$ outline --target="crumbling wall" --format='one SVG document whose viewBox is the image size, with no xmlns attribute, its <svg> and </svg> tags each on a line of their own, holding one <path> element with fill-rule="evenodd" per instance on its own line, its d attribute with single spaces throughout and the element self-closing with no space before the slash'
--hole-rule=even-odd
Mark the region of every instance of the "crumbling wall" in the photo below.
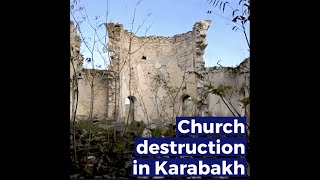
<svg viewBox="0 0 320 180">
<path fill-rule="evenodd" d="M 70 22 L 70 117 L 72 117 L 73 110 L 77 105 L 76 112 L 76 119 L 88 119 L 90 115 L 91 95 L 91 85 L 92 79 L 94 84 L 93 89 L 93 112 L 92 114 L 94 119 L 102 119 L 108 117 L 107 109 L 108 109 L 107 105 L 108 91 L 109 87 L 108 80 L 108 75 L 107 71 L 99 70 L 91 70 L 82 68 L 83 60 L 84 59 L 80 52 L 80 47 L 81 43 L 80 38 L 77 34 L 77 31 L 75 27 L 73 22 Z M 76 105 L 77 98 L 79 103 Z"/>
<path fill-rule="evenodd" d="M 80 53 L 80 45 L 81 43 L 80 38 L 77 34 L 77 31 L 75 27 L 73 22 L 71 20 L 70 25 L 70 79 L 72 79 L 73 78 L 75 73 L 79 73 L 81 70 L 81 69 L 83 62 L 83 58 L 81 54 Z"/>
<path fill-rule="evenodd" d="M 206 32 L 209 27 L 211 23 L 211 21 L 202 21 L 202 23 L 196 23 L 194 27 L 193 28 L 194 33 L 196 37 L 196 53 L 194 54 L 195 60 L 195 71 L 196 77 L 197 97 L 197 107 L 198 111 L 202 114 L 197 114 L 203 116 L 207 116 L 209 115 L 207 98 L 207 90 L 205 85 L 207 84 L 207 78 L 205 77 L 206 71 L 205 66 L 205 62 L 203 58 L 204 53 L 207 46 L 206 37 Z"/>
<path fill-rule="evenodd" d="M 230 67 L 212 67 L 206 68 L 204 73 L 206 81 L 206 85 L 210 85 L 215 88 L 222 87 L 228 87 L 230 88 L 225 90 L 225 97 L 224 102 L 220 96 L 212 93 L 207 94 L 208 110 L 208 114 L 211 116 L 239 116 L 239 114 L 242 116 L 246 115 L 249 122 L 250 116 L 250 106 L 245 107 L 248 109 L 244 108 L 244 104 L 240 101 L 245 98 L 249 97 L 250 89 L 250 60 L 251 59 L 247 58 L 238 66 L 234 68 Z M 247 112 L 245 114 L 245 109 Z"/>
<path fill-rule="evenodd" d="M 122 121 L 132 120 L 139 121 L 143 121 L 147 123 L 154 122 L 158 124 L 175 124 L 175 116 L 231 116 L 236 115 L 235 110 L 244 116 L 244 110 L 240 100 L 249 96 L 250 88 L 249 80 L 250 76 L 250 60 L 246 59 L 237 68 L 221 67 L 212 67 L 206 68 L 203 56 L 207 44 L 206 39 L 206 33 L 212 21 L 204 21 L 196 22 L 191 31 L 170 37 L 157 36 L 139 37 L 125 30 L 121 24 L 108 23 L 107 25 L 109 40 L 108 47 L 111 61 L 107 71 L 95 70 L 81 69 L 83 58 L 80 53 L 80 38 L 76 34 L 76 30 L 71 22 L 70 27 L 71 59 L 74 65 L 70 65 L 71 79 L 76 74 L 78 79 L 79 89 L 79 102 L 77 112 L 77 118 L 85 119 L 89 117 L 91 100 L 91 87 L 90 83 L 94 75 L 94 89 L 93 118 L 101 119 L 106 118 Z M 209 92 L 209 86 L 217 88 L 220 86 L 231 86 L 230 90 L 226 91 L 226 103 L 219 96 Z M 133 107 L 129 108 L 125 103 L 128 96 L 134 103 Z M 133 113 L 125 113 L 129 109 L 133 109 Z M 128 114 L 132 114 L 133 117 L 128 118 Z M 71 94 L 74 92 L 71 87 Z M 247 112 L 250 112 L 248 105 Z"/>
<path fill-rule="evenodd" d="M 153 36 L 145 37 L 138 37 L 124 29 L 121 24 L 115 24 L 111 23 L 107 24 L 109 39 L 109 49 L 111 56 L 111 70 L 115 76 L 119 75 L 116 87 L 120 93 L 114 98 L 119 100 L 118 106 L 119 108 L 119 118 L 124 120 L 125 101 L 127 97 L 131 96 L 135 98 L 137 106 L 134 120 L 138 121 L 168 123 L 174 123 L 176 116 L 181 115 L 182 105 L 182 99 L 186 96 L 190 96 L 196 105 L 198 100 L 197 93 L 197 83 L 198 79 L 195 73 L 199 69 L 205 65 L 202 57 L 206 44 L 205 39 L 206 33 L 211 21 L 202 21 L 195 24 L 193 30 L 183 34 L 176 35 L 172 37 Z"/>
<path fill-rule="evenodd" d="M 80 51 L 80 45 L 81 43 L 80 38 L 77 34 L 77 31 L 75 27 L 73 22 L 71 20 L 70 25 L 70 119 L 72 119 L 73 112 L 74 112 L 76 108 L 76 104 L 77 92 L 78 92 L 77 87 L 79 76 L 81 72 L 83 60 L 82 54 L 81 56 Z"/>
<path fill-rule="evenodd" d="M 107 107 L 108 99 L 107 101 L 108 96 L 107 91 L 109 87 L 108 82 L 108 72 L 105 70 L 101 70 L 83 69 L 81 73 L 82 77 L 79 81 L 79 96 L 77 114 L 77 119 L 87 119 L 90 117 L 90 113 L 91 105 L 93 106 L 92 110 L 92 118 L 99 120 L 103 119 L 108 118 Z"/>
</svg>

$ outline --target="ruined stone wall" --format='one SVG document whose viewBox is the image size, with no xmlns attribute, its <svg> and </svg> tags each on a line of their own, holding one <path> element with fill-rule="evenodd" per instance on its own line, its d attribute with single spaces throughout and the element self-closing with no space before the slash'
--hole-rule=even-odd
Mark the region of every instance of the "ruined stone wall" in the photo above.
<svg viewBox="0 0 320 180">
<path fill-rule="evenodd" d="M 208 109 L 208 114 L 212 116 L 233 116 L 232 111 L 237 116 L 239 115 L 235 111 L 239 112 L 241 116 L 245 116 L 245 110 L 242 103 L 239 101 L 249 96 L 250 90 L 250 60 L 251 59 L 247 58 L 238 66 L 234 68 L 228 67 L 211 67 L 205 68 L 205 74 L 206 84 L 209 85 L 209 84 L 215 88 L 217 88 L 220 86 L 228 86 L 231 88 L 225 91 L 226 100 L 225 101 L 230 108 L 230 110 L 227 106 L 222 100 L 220 96 L 211 93 L 207 95 Z M 250 118 L 250 106 L 248 106 L 247 110 L 248 122 Z"/>
<path fill-rule="evenodd" d="M 77 34 L 77 31 L 75 27 L 73 22 L 71 20 L 70 25 L 70 119 L 72 119 L 72 112 L 74 111 L 75 107 L 75 100 L 77 92 L 78 75 L 81 73 L 81 70 L 83 59 L 82 55 L 80 53 L 80 45 L 81 43 L 80 38 Z"/>
<path fill-rule="evenodd" d="M 79 80 L 79 97 L 77 113 L 77 118 L 80 119 L 87 119 L 90 115 L 90 108 L 92 100 L 91 98 L 93 98 L 93 111 L 92 116 L 93 114 L 93 119 L 97 119 L 100 120 L 108 117 L 107 110 L 108 97 L 107 93 L 108 87 L 108 72 L 104 70 L 97 70 L 83 69 L 82 72 L 82 79 Z M 93 93 L 91 87 L 93 84 Z"/>
<path fill-rule="evenodd" d="M 196 52 L 194 56 L 195 58 L 195 68 L 196 78 L 197 96 L 196 105 L 198 112 L 196 115 L 207 116 L 209 116 L 207 97 L 207 90 L 205 85 L 207 84 L 207 78 L 205 77 L 206 71 L 205 66 L 205 62 L 203 58 L 205 48 L 207 47 L 206 36 L 206 31 L 209 27 L 211 23 L 211 21 L 202 21 L 202 23 L 196 23 L 193 28 L 194 33 L 196 38 Z"/>
<path fill-rule="evenodd" d="M 94 75 L 94 91 L 93 118 L 98 119 L 102 119 L 107 118 L 122 121 L 143 121 L 147 123 L 154 122 L 158 124 L 166 124 L 175 123 L 175 116 L 233 116 L 232 110 L 236 116 L 235 110 L 244 116 L 244 110 L 242 105 L 239 100 L 249 96 L 250 60 L 246 59 L 237 68 L 221 67 L 206 67 L 203 58 L 204 51 L 207 45 L 206 38 L 206 32 L 210 25 L 211 21 L 196 22 L 191 31 L 171 37 L 156 36 L 138 37 L 124 29 L 122 25 L 111 23 L 107 24 L 109 40 L 108 48 L 110 53 L 111 62 L 107 71 L 82 69 L 83 58 L 80 53 L 80 40 L 72 23 L 70 25 L 71 60 L 70 65 L 71 79 L 76 77 L 79 87 L 79 100 L 77 114 L 77 119 L 87 119 L 90 113 L 91 93 L 90 83 Z M 232 87 L 226 93 L 228 106 L 222 101 L 221 97 L 211 93 L 208 94 L 208 86 L 212 86 L 216 88 L 222 85 Z M 71 83 L 70 94 L 70 108 L 72 108 L 72 101 L 75 94 Z M 125 104 L 127 96 L 133 101 L 130 108 Z M 127 117 L 126 110 L 133 109 L 130 119 Z M 74 72 L 73 67 L 75 67 L 76 73 Z M 248 105 L 247 112 L 250 112 Z"/>
<path fill-rule="evenodd" d="M 72 79 L 76 71 L 78 74 L 81 70 L 83 59 L 82 55 L 80 53 L 80 42 L 81 44 L 80 38 L 77 34 L 77 31 L 75 27 L 73 22 L 70 22 L 70 78 Z"/>
<path fill-rule="evenodd" d="M 206 33 L 211 21 L 203 21 L 195 24 L 193 30 L 189 32 L 171 37 L 158 37 L 154 36 L 144 37 L 138 37 L 131 33 L 123 29 L 123 25 L 110 23 L 107 25 L 109 36 L 109 49 L 111 53 L 112 64 L 111 68 L 116 75 L 119 74 L 119 83 L 117 87 L 120 91 L 118 95 L 119 104 L 119 117 L 123 117 L 125 108 L 125 101 L 128 96 L 132 96 L 135 101 L 135 120 L 149 122 L 173 123 L 176 116 L 181 114 L 183 97 L 190 96 L 193 102 L 197 103 L 197 77 L 194 72 L 205 65 L 202 57 L 206 44 L 205 39 Z"/>
<path fill-rule="evenodd" d="M 72 112 L 76 105 L 76 99 L 78 95 L 78 103 L 76 113 L 76 119 L 88 119 L 90 111 L 91 97 L 91 83 L 93 79 L 94 86 L 93 90 L 94 94 L 93 99 L 93 119 L 102 119 L 108 117 L 107 109 L 108 95 L 107 96 L 109 86 L 108 82 L 108 75 L 107 71 L 99 70 L 94 70 L 82 69 L 83 59 L 84 59 L 80 52 L 80 45 L 81 43 L 80 38 L 77 34 L 77 31 L 73 23 L 74 22 L 70 22 L 70 117 L 72 116 Z M 78 86 L 78 91 L 76 90 Z"/>
</svg>

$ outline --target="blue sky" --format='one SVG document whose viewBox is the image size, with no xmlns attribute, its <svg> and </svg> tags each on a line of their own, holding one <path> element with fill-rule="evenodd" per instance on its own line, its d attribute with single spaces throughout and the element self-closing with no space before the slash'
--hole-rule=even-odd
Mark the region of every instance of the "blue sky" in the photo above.
<svg viewBox="0 0 320 180">
<path fill-rule="evenodd" d="M 153 35 L 164 36 L 171 36 L 191 31 L 195 22 L 203 20 L 212 20 L 212 23 L 207 33 L 207 41 L 208 45 L 205 51 L 204 58 L 206 66 L 217 66 L 217 61 L 223 66 L 235 67 L 237 65 L 249 56 L 248 47 L 246 43 L 244 35 L 241 31 L 232 31 L 232 22 L 222 17 L 223 16 L 231 19 L 232 11 L 227 6 L 224 13 L 211 5 L 205 0 L 142 0 L 137 7 L 134 26 L 135 31 L 145 20 L 144 24 L 136 35 L 143 36 L 147 27 L 150 27 L 146 35 L 149 36 Z M 109 0 L 109 7 L 108 22 L 111 22 L 123 24 L 125 29 L 131 30 L 131 24 L 135 8 L 138 0 Z M 107 0 L 81 0 L 79 5 L 84 6 L 92 24 L 95 26 L 105 22 L 105 17 L 107 4 Z M 94 32 L 85 21 L 80 27 L 84 37 L 93 37 Z M 82 51 L 85 57 L 91 56 L 82 43 Z M 230 0 L 230 5 L 237 8 L 239 0 Z M 102 27 L 98 30 L 101 38 L 106 30 Z M 73 15 L 79 20 L 81 15 L 78 12 Z M 97 61 L 103 62 L 97 53 L 96 56 Z M 206 13 L 209 9 L 213 12 L 210 14 Z M 87 42 L 89 42 L 90 38 L 87 38 Z M 249 35 L 249 27 L 247 27 Z"/>
</svg>

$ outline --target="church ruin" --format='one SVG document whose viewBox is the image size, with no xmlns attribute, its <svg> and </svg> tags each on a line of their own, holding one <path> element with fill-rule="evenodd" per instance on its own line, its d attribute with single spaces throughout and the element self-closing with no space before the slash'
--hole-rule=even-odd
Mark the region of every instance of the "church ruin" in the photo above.
<svg viewBox="0 0 320 180">
<path fill-rule="evenodd" d="M 191 31 L 171 37 L 154 36 L 138 37 L 123 28 L 121 24 L 108 23 L 106 26 L 109 38 L 108 47 L 110 58 L 110 64 L 107 70 L 97 70 L 83 69 L 82 65 L 84 60 L 80 53 L 80 39 L 72 22 L 70 24 L 71 59 L 70 64 L 70 101 L 71 115 L 76 108 L 76 119 L 88 119 L 91 113 L 94 120 L 108 119 L 127 122 L 136 121 L 152 122 L 158 124 L 174 124 L 176 116 L 235 116 L 237 111 L 242 116 L 246 115 L 249 120 L 249 107 L 245 108 L 241 100 L 249 96 L 250 59 L 246 59 L 235 68 L 227 67 L 205 67 L 203 56 L 207 44 L 206 39 L 206 33 L 211 23 L 210 19 L 195 23 Z M 212 87 L 230 87 L 224 99 L 218 94 L 212 93 Z M 73 102 L 78 98 L 77 108 Z M 78 90 L 74 88 L 77 82 Z"/>
</svg>

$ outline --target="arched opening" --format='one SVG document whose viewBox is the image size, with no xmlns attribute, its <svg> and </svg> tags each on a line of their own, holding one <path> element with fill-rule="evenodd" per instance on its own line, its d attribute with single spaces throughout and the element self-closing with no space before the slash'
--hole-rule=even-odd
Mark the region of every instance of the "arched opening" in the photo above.
<svg viewBox="0 0 320 180">
<path fill-rule="evenodd" d="M 193 108 L 192 103 L 193 105 L 191 97 L 189 95 L 185 95 L 181 97 L 182 101 L 182 116 L 190 116 L 194 115 L 192 113 L 193 109 L 191 108 Z"/>
<path fill-rule="evenodd" d="M 125 105 L 125 120 L 128 124 L 129 123 L 136 120 L 135 118 L 136 110 L 136 98 L 133 96 L 129 96 L 126 98 Z"/>
</svg>

